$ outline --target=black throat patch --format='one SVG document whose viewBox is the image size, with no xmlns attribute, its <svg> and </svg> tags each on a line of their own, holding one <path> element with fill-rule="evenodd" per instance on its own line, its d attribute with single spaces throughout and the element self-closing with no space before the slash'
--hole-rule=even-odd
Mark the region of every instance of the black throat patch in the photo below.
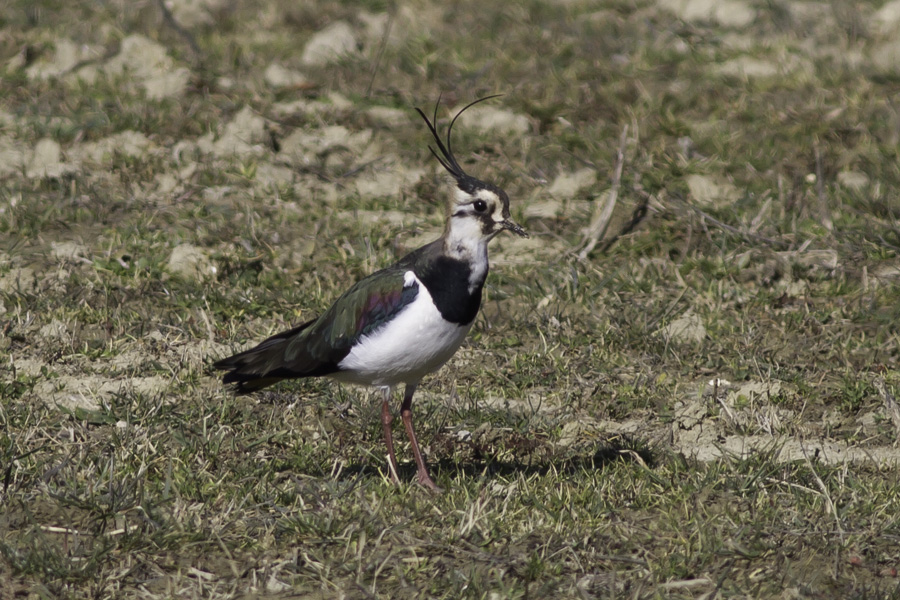
<svg viewBox="0 0 900 600">
<path fill-rule="evenodd" d="M 480 307 L 483 283 L 484 279 L 478 282 L 475 289 L 470 293 L 468 288 L 471 269 L 468 263 L 450 257 L 440 256 L 425 266 L 416 265 L 415 274 L 424 285 L 430 294 L 438 310 L 443 318 L 448 321 L 460 325 L 466 325 L 472 322 L 476 316 Z"/>
</svg>

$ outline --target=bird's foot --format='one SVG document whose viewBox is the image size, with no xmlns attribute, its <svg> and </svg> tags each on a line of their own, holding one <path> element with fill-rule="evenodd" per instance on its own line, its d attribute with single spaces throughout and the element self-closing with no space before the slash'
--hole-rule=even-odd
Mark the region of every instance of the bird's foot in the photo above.
<svg viewBox="0 0 900 600">
<path fill-rule="evenodd" d="M 434 492 L 438 493 L 442 493 L 444 490 L 435 484 L 427 472 L 418 471 L 416 480 L 418 484 L 424 487 L 429 489 Z"/>
</svg>

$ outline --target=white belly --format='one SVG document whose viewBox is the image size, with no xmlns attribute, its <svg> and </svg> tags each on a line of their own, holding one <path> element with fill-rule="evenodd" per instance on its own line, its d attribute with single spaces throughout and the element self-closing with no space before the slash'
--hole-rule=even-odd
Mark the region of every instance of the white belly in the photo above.
<svg viewBox="0 0 900 600">
<path fill-rule="evenodd" d="M 472 325 L 459 325 L 446 322 L 437 310 L 427 289 L 412 273 L 407 272 L 407 280 L 415 280 L 419 287 L 417 298 L 389 322 L 371 334 L 364 337 L 338 365 L 343 370 L 333 375 L 335 379 L 354 383 L 378 386 L 392 386 L 402 383 L 414 383 L 441 367 L 459 348 Z"/>
</svg>

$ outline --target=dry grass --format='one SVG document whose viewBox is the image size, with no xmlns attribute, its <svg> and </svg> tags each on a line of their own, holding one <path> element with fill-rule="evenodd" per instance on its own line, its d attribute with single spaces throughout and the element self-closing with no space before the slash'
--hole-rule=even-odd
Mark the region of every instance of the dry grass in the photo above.
<svg viewBox="0 0 900 600">
<path fill-rule="evenodd" d="M 196 20 L 174 3 L 168 20 L 156 2 L 44 4 L 12 0 L 0 20 L 0 597 L 601 598 L 879 598 L 900 596 L 898 433 L 888 399 L 897 397 L 900 252 L 898 73 L 890 61 L 895 35 L 868 4 L 748 3 L 746 24 L 678 18 L 651 2 L 415 3 L 413 9 L 386 3 L 209 2 Z M 313 380 L 238 399 L 223 389 L 208 368 L 211 360 L 324 309 L 347 285 L 439 232 L 445 188 L 411 107 L 455 106 L 497 91 L 506 95 L 490 107 L 526 129 L 482 128 L 475 110 L 459 123 L 453 147 L 470 172 L 505 187 L 532 240 L 497 239 L 483 311 L 459 356 L 426 383 L 415 405 L 420 437 L 443 495 L 387 482 L 376 402 L 363 391 Z M 359 49 L 326 66 L 305 66 L 300 59 L 311 36 L 337 22 L 347 22 Z M 168 96 L 145 65 L 159 48 L 177 93 Z M 602 238 L 588 228 L 593 214 L 607 229 Z"/>
</svg>

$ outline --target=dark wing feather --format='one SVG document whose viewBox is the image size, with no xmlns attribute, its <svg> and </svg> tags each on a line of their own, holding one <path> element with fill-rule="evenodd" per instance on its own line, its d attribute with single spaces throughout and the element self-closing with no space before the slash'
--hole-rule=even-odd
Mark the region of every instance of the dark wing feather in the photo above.
<svg viewBox="0 0 900 600">
<path fill-rule="evenodd" d="M 320 317 L 289 330 L 270 337 L 251 349 L 214 363 L 215 368 L 227 371 L 223 378 L 224 383 L 235 383 L 239 393 L 248 393 L 275 383 L 283 379 L 322 376 L 340 371 L 339 364 L 361 337 L 371 334 L 411 303 L 418 294 L 418 284 L 404 286 L 404 269 L 402 262 L 376 273 L 362 280 L 348 290 Z"/>
</svg>

